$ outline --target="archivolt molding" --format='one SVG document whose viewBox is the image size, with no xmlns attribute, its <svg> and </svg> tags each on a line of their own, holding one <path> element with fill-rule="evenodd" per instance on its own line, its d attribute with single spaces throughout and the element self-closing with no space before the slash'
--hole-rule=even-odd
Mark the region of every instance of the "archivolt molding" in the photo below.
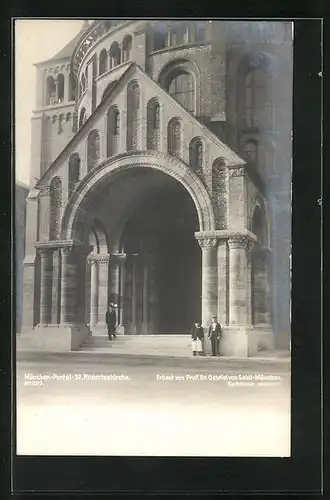
<svg viewBox="0 0 330 500">
<path fill-rule="evenodd" d="M 195 173 L 181 160 L 162 153 L 150 152 L 133 152 L 121 154 L 107 160 L 92 170 L 79 185 L 66 206 L 62 221 L 62 235 L 64 239 L 69 238 L 75 233 L 75 226 L 78 214 L 84 201 L 96 189 L 98 184 L 108 180 L 111 176 L 132 168 L 145 167 L 160 171 L 170 176 L 178 181 L 186 188 L 193 200 L 197 211 L 201 230 L 211 230 L 215 229 L 215 221 L 211 198 L 203 183 Z"/>
</svg>

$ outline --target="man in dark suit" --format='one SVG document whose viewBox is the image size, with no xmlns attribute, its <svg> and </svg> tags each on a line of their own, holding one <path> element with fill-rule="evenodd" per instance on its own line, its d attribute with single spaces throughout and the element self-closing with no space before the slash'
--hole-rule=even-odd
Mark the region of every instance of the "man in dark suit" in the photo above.
<svg viewBox="0 0 330 500">
<path fill-rule="evenodd" d="M 115 308 L 113 304 L 110 304 L 106 313 L 106 318 L 105 318 L 107 326 L 109 340 L 112 340 L 112 337 L 116 338 L 115 329 L 117 320 Z"/>
<path fill-rule="evenodd" d="M 212 356 L 219 356 L 220 339 L 222 334 L 222 330 L 221 326 L 217 320 L 216 316 L 212 317 L 212 322 L 209 328 L 208 335 L 208 339 L 212 340 L 211 341 L 212 349 Z"/>
</svg>

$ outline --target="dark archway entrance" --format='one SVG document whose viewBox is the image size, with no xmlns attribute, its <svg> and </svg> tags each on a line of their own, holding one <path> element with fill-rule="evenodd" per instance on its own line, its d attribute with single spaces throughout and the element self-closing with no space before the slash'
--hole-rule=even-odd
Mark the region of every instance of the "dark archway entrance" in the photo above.
<svg viewBox="0 0 330 500">
<path fill-rule="evenodd" d="M 199 229 L 197 213 L 193 201 L 185 189 L 176 180 L 159 186 L 154 191 L 139 202 L 133 214 L 125 225 L 121 240 L 121 250 L 127 255 L 125 287 L 125 333 L 184 333 L 188 332 L 194 320 L 201 317 L 201 251 L 193 233 Z"/>
</svg>

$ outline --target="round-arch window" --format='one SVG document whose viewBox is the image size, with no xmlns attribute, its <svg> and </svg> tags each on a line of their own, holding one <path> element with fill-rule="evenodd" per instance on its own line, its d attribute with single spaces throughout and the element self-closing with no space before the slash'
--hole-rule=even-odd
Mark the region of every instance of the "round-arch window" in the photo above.
<svg viewBox="0 0 330 500">
<path fill-rule="evenodd" d="M 173 76 L 169 78 L 168 89 L 169 92 L 172 96 L 175 99 L 188 111 L 192 113 L 195 112 L 195 90 L 194 77 L 189 73 L 183 70 L 176 72 Z"/>
</svg>

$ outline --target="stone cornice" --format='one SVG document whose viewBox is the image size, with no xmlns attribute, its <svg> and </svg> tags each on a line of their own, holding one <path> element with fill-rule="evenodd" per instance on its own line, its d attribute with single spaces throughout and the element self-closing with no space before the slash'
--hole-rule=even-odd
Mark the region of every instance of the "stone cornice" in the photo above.
<svg viewBox="0 0 330 500">
<path fill-rule="evenodd" d="M 90 245 L 80 241 L 81 240 L 55 240 L 51 241 L 43 242 L 38 242 L 33 246 L 39 250 L 45 249 L 54 250 L 64 248 L 75 248 L 73 247 L 85 248 L 90 251 L 93 247 Z"/>
<path fill-rule="evenodd" d="M 33 115 L 37 115 L 39 114 L 40 116 L 32 116 L 32 119 L 36 119 L 39 118 L 48 111 L 54 111 L 61 110 L 62 108 L 66 109 L 70 108 L 75 109 L 75 101 L 71 101 L 67 103 L 58 103 L 51 105 L 44 106 L 40 108 L 35 109 L 32 111 Z"/>
<path fill-rule="evenodd" d="M 185 44 L 175 45 L 163 48 L 155 51 L 151 51 L 148 55 L 148 57 L 153 57 L 158 55 L 159 54 L 163 54 L 168 52 L 179 51 L 190 49 L 199 48 L 204 47 L 211 48 L 212 44 L 209 42 L 204 41 L 202 42 L 187 43 Z"/>
<path fill-rule="evenodd" d="M 256 236 L 253 233 L 246 229 L 242 229 L 240 230 L 221 230 L 207 231 L 203 231 L 195 232 L 195 237 L 197 240 L 208 239 L 227 240 L 230 238 L 241 237 L 245 237 L 249 238 L 252 242 L 256 242 L 257 240 Z"/>
</svg>

